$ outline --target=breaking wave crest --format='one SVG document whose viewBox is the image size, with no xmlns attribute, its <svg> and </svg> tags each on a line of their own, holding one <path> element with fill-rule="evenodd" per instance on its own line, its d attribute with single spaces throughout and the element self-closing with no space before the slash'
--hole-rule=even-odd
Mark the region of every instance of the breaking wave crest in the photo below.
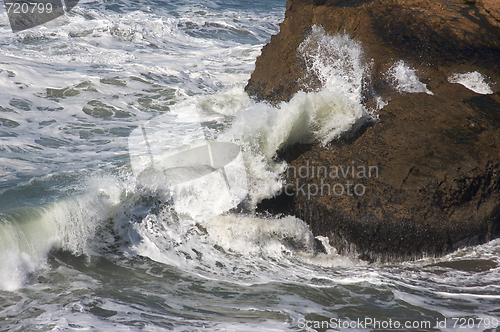
<svg viewBox="0 0 500 332">
<path fill-rule="evenodd" d="M 76 255 L 98 255 L 113 251 L 142 256 L 208 277 L 220 277 L 238 280 L 258 281 L 273 280 L 270 265 L 283 265 L 283 273 L 293 281 L 295 276 L 285 273 L 287 266 L 297 259 L 305 259 L 310 263 L 339 265 L 354 264 L 349 258 L 342 258 L 332 251 L 321 259 L 315 253 L 314 237 L 304 222 L 294 217 L 261 217 L 253 215 L 252 210 L 260 200 L 271 197 L 281 189 L 281 176 L 287 165 L 274 159 L 278 151 L 296 143 L 328 142 L 356 129 L 371 117 L 362 103 L 362 89 L 369 68 L 363 62 L 361 45 L 345 36 L 329 36 L 320 28 L 314 27 L 309 37 L 301 44 L 299 51 L 307 64 L 308 72 L 321 80 L 321 88 L 308 92 L 299 92 L 289 101 L 275 106 L 251 100 L 241 86 L 228 88 L 214 95 L 194 95 L 170 106 L 170 115 L 152 119 L 148 123 L 163 121 L 173 133 L 178 128 L 194 128 L 196 124 L 205 128 L 205 134 L 215 141 L 236 143 L 240 147 L 246 178 L 246 212 L 212 213 L 215 200 L 233 199 L 223 193 L 223 187 L 212 175 L 191 182 L 189 190 L 181 190 L 174 196 L 165 195 L 140 187 L 128 166 L 124 171 L 125 175 L 91 176 L 86 180 L 87 186 L 80 195 L 72 196 L 41 208 L 34 208 L 24 216 L 14 214 L 2 217 L 1 235 L 4 239 L 1 260 L 9 274 L 0 285 L 1 289 L 14 289 L 21 286 L 31 273 L 42 267 L 51 248 L 60 248 Z M 200 130 L 193 129 L 179 136 L 179 143 L 200 140 Z M 167 150 L 173 144 L 158 145 Z M 167 135 L 171 143 L 177 139 Z M 234 204 L 219 205 L 237 208 Z"/>
</svg>

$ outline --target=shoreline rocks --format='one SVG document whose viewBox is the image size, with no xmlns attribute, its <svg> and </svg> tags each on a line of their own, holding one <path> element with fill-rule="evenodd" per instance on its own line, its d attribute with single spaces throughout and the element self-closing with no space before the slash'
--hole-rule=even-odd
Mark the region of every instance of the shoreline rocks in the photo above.
<svg viewBox="0 0 500 332">
<path fill-rule="evenodd" d="M 363 97 L 365 105 L 374 105 L 378 96 L 389 103 L 378 112 L 379 121 L 367 124 L 353 135 L 322 145 L 297 145 L 280 152 L 280 157 L 288 162 L 292 169 L 316 166 L 328 168 L 329 174 L 284 174 L 288 191 L 279 197 L 261 202 L 259 211 L 292 214 L 307 222 L 315 235 L 327 236 L 331 245 L 341 253 L 354 255 L 369 260 L 402 259 L 447 253 L 462 246 L 484 243 L 500 233 L 500 9 L 488 0 L 466 5 L 463 1 L 385 0 L 289 0 L 280 32 L 263 49 L 246 90 L 254 98 L 276 103 L 289 100 L 297 91 L 318 88 L 317 82 L 304 82 L 304 65 L 297 53 L 298 46 L 308 35 L 313 25 L 321 26 L 329 34 L 345 33 L 363 44 L 367 64 L 371 63 L 370 89 L 365 89 Z M 433 94 L 422 93 L 400 94 L 392 88 L 383 74 L 400 59 L 411 65 L 421 80 Z M 491 80 L 492 94 L 478 94 L 461 85 L 447 82 L 451 74 L 479 71 Z M 349 167 L 378 167 L 378 177 L 344 176 Z M 363 196 L 345 192 L 348 180 L 352 180 L 350 189 L 364 188 Z M 323 194 L 303 195 L 304 188 L 323 190 Z M 344 174 L 330 176 L 331 167 L 343 168 Z M 341 184 L 345 193 L 338 195 Z"/>
</svg>

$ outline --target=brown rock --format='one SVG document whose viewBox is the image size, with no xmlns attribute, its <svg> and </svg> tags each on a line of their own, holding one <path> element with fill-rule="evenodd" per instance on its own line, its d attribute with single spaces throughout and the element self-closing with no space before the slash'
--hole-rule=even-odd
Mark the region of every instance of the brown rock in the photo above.
<svg viewBox="0 0 500 332">
<path fill-rule="evenodd" d="M 374 84 L 380 83 L 377 76 L 380 71 L 398 59 L 411 60 L 415 68 L 436 77 L 435 83 L 445 78 L 450 72 L 467 68 L 481 68 L 484 74 L 498 82 L 500 70 L 500 7 L 495 0 L 484 0 L 476 6 L 469 6 L 458 0 L 444 1 L 410 0 L 288 0 L 285 18 L 280 27 L 280 33 L 271 38 L 271 42 L 264 47 L 261 55 L 256 62 L 256 68 L 246 87 L 246 91 L 256 98 L 276 102 L 290 99 L 295 93 L 303 88 L 296 80 L 304 75 L 297 52 L 297 48 L 307 35 L 312 24 L 322 26 L 329 33 L 347 32 L 350 36 L 362 42 L 368 56 L 367 60 L 374 58 Z"/>
<path fill-rule="evenodd" d="M 323 26 L 328 33 L 346 32 L 353 38 L 362 42 L 367 61 L 373 60 L 371 83 L 374 90 L 364 92 L 368 104 L 373 95 L 382 95 L 391 102 L 379 112 L 380 120 L 363 128 L 353 137 L 332 142 L 327 146 L 296 146 L 280 153 L 296 169 L 306 165 L 347 167 L 352 166 L 377 166 L 379 176 L 335 178 L 328 176 L 302 177 L 289 172 L 285 180 L 295 189 L 294 196 L 283 195 L 275 200 L 261 203 L 261 209 L 294 214 L 308 222 L 314 234 L 328 236 L 331 244 L 341 252 L 355 254 L 371 259 L 443 254 L 463 245 L 481 243 L 494 237 L 500 230 L 500 34 L 500 9 L 495 0 L 478 1 L 474 7 L 461 1 L 391 0 L 311 0 L 305 1 L 289 0 L 284 21 L 280 31 L 262 51 L 246 90 L 253 97 L 274 102 L 290 99 L 297 91 L 306 89 L 299 79 L 304 78 L 303 64 L 297 53 L 297 48 L 307 35 L 312 24 Z M 401 95 L 392 90 L 381 73 L 401 58 L 412 65 L 433 92 L 433 96 L 424 93 Z M 451 73 L 477 71 L 487 75 L 494 83 L 494 95 L 479 95 L 458 84 L 449 84 L 446 79 Z M 347 180 L 365 187 L 364 195 L 326 194 L 309 197 L 296 188 L 297 181 L 312 188 L 332 189 L 337 184 L 346 185 Z"/>
</svg>

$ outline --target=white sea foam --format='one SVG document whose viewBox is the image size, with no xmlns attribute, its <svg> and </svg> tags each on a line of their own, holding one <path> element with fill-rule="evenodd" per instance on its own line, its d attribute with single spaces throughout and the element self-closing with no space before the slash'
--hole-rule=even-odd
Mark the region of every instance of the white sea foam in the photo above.
<svg viewBox="0 0 500 332">
<path fill-rule="evenodd" d="M 415 70 L 411 68 L 402 60 L 397 62 L 388 70 L 387 75 L 393 86 L 399 93 L 426 93 L 432 95 L 434 94 L 429 90 L 426 85 L 420 81 L 417 75 Z"/>
<path fill-rule="evenodd" d="M 450 83 L 456 83 L 461 84 L 467 88 L 479 94 L 492 94 L 493 92 L 489 84 L 485 82 L 486 78 L 483 74 L 476 71 L 471 72 L 460 74 L 456 73 L 447 78 Z"/>
<path fill-rule="evenodd" d="M 345 36 L 328 36 L 322 29 L 314 27 L 310 37 L 299 47 L 312 73 L 322 81 L 322 88 L 312 92 L 299 92 L 288 102 L 284 102 L 276 106 L 250 100 L 241 87 L 230 88 L 212 96 L 193 96 L 171 107 L 176 121 L 161 116 L 151 120 L 157 128 L 164 123 L 167 128 L 177 121 L 178 125 L 171 128 L 173 134 L 177 128 L 194 128 L 205 122 L 214 121 L 226 127 L 211 134 L 219 142 L 233 142 L 240 146 L 245 173 L 239 178 L 246 177 L 248 192 L 247 202 L 250 208 L 264 198 L 272 197 L 281 187 L 280 175 L 285 169 L 285 164 L 273 159 L 279 150 L 296 143 L 328 142 L 358 128 L 369 117 L 361 102 L 362 84 L 368 68 L 362 65 L 361 45 Z M 182 204 L 176 203 L 158 213 L 149 213 L 142 218 L 142 222 L 131 226 L 133 231 L 121 236 L 130 237 L 131 249 L 135 253 L 206 277 L 243 282 L 265 282 L 275 279 L 268 271 L 271 263 L 273 272 L 278 268 L 280 277 L 292 281 L 298 277 L 288 273 L 286 267 L 296 263 L 324 266 L 353 266 L 360 263 L 333 252 L 315 255 L 313 237 L 305 222 L 293 217 L 262 218 L 240 214 L 227 214 L 213 215 L 214 208 L 223 201 L 229 201 L 215 171 L 214 178 L 205 176 L 190 183 L 189 190 L 180 190 L 174 199 Z M 169 134 L 153 134 L 152 123 L 144 123 L 146 133 L 152 143 L 149 148 L 154 157 L 175 149 L 188 139 L 194 137 L 191 130 L 176 142 L 169 139 Z M 144 134 L 137 131 L 138 140 L 129 139 L 131 151 L 145 150 L 147 146 L 139 144 Z M 300 274 L 295 267 L 293 274 L 299 274 L 301 278 L 313 278 L 309 269 L 305 267 Z"/>
<path fill-rule="evenodd" d="M 307 225 L 299 219 L 290 216 L 278 218 L 261 218 L 240 214 L 229 214 L 193 220 L 177 214 L 174 209 L 166 207 L 156 214 L 148 214 L 141 223 L 135 224 L 128 230 L 131 251 L 159 262 L 177 267 L 183 270 L 206 278 L 229 281 L 241 284 L 250 284 L 277 281 L 276 277 L 293 282 L 308 280 L 313 283 L 313 279 L 320 276 L 315 275 L 313 266 L 336 267 L 357 266 L 360 262 L 334 253 L 326 254 L 314 254 L 314 238 Z M 128 238 L 127 234 L 122 234 L 123 238 Z"/>
<path fill-rule="evenodd" d="M 10 161 L 0 165 L 0 174 L 6 173 L 13 181 L 28 177 L 81 167 L 92 168 L 98 163 L 108 163 L 116 159 L 117 155 L 126 156 L 126 138 L 132 129 L 159 114 L 167 112 L 172 105 L 195 95 L 211 95 L 227 86 L 242 85 L 248 79 L 261 46 L 271 31 L 276 31 L 276 12 L 260 17 L 258 25 L 253 13 L 224 12 L 224 20 L 232 23 L 222 24 L 219 9 L 194 13 L 191 6 L 164 3 L 153 12 L 144 4 L 125 1 L 123 13 L 105 9 L 105 4 L 92 1 L 81 2 L 73 11 L 48 25 L 41 26 L 15 34 L 7 30 L 0 36 L 0 119 L 8 124 L 0 127 L 0 149 Z M 30 152 L 19 158 L 19 150 Z M 205 31 L 204 35 L 196 34 L 201 30 Z M 20 169 L 18 163 L 27 164 Z"/>
<path fill-rule="evenodd" d="M 183 110 L 195 104 L 202 109 L 200 121 L 227 122 L 237 97 L 244 103 L 248 98 L 240 88 L 248 79 L 261 46 L 277 28 L 277 23 L 282 15 L 281 10 L 269 11 L 262 15 L 240 10 L 227 11 L 214 4 L 196 5 L 200 11 L 193 11 L 193 5 L 161 3 L 152 11 L 148 4 L 125 1 L 116 4 L 124 10 L 106 9 L 106 4 L 93 1 L 81 1 L 73 11 L 47 24 L 15 34 L 9 31 L 7 17 L 3 11 L 0 23 L 0 156 L 1 195 L 8 198 L 0 205 L 24 211 L 26 206 L 41 204 L 41 208 L 29 208 L 30 216 L 10 216 L 0 227 L 11 242 L 3 241 L 0 272 L 5 275 L 3 289 L 14 289 L 22 285 L 28 274 L 43 266 L 48 250 L 57 245 L 75 254 L 92 254 L 92 246 L 110 240 L 93 238 L 105 218 L 111 214 L 119 192 L 126 186 L 133 197 L 141 195 L 131 180 L 113 184 L 99 176 L 90 176 L 88 187 L 82 186 L 81 177 L 93 173 L 95 169 L 116 173 L 116 165 L 123 169 L 128 169 L 127 137 L 133 129 L 160 114 L 166 114 L 172 105 L 177 105 L 170 119 L 163 118 L 164 124 L 171 129 L 177 124 L 175 116 L 183 120 Z M 34 184 L 33 192 L 42 187 L 41 194 L 33 196 L 19 194 L 19 202 L 12 201 L 10 191 L 17 187 L 23 192 L 29 191 L 32 179 L 43 179 Z M 184 132 L 171 139 L 177 143 L 200 139 L 198 131 Z M 221 90 L 230 91 L 236 86 L 237 92 L 221 97 L 213 93 Z M 61 197 L 70 196 L 51 204 L 53 191 Z M 201 211 L 211 203 L 207 200 L 204 204 L 197 204 Z M 206 191 L 213 199 L 215 187 L 207 186 L 213 191 Z M 58 179 L 58 174 L 70 174 L 64 180 Z M 39 229 L 39 238 L 28 229 Z M 23 223 L 29 226 L 27 230 L 18 226 Z M 124 204 L 132 204 L 126 198 Z"/>
</svg>

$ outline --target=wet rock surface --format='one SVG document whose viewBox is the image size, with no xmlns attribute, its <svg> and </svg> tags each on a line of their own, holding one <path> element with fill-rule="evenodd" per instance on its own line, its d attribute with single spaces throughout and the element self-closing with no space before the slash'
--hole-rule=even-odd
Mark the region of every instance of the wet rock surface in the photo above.
<svg viewBox="0 0 500 332">
<path fill-rule="evenodd" d="M 336 140 L 326 145 L 296 145 L 280 152 L 280 157 L 288 161 L 291 169 L 284 176 L 286 181 L 283 195 L 260 203 L 260 211 L 296 215 L 307 222 L 315 235 L 327 236 L 332 246 L 342 253 L 353 254 L 369 260 L 439 255 L 463 246 L 485 242 L 497 235 L 500 230 L 500 7 L 492 1 L 424 1 L 420 0 L 370 1 L 288 0 L 285 18 L 280 31 L 262 51 L 246 90 L 254 98 L 275 103 L 289 100 L 297 91 L 318 88 L 315 82 L 304 82 L 304 65 L 297 52 L 300 43 L 307 37 L 312 25 L 322 26 L 328 34 L 346 33 L 363 44 L 366 61 L 371 66 L 370 89 L 365 89 L 363 97 L 366 108 L 374 105 L 376 95 L 389 102 L 378 113 L 378 121 L 368 123 L 353 135 Z M 421 93 L 401 94 L 394 90 L 383 74 L 400 59 L 409 64 L 433 94 Z M 459 84 L 448 83 L 451 74 L 478 71 L 489 78 L 493 94 L 478 94 Z M 372 175 L 367 173 L 372 166 Z"/>
</svg>

